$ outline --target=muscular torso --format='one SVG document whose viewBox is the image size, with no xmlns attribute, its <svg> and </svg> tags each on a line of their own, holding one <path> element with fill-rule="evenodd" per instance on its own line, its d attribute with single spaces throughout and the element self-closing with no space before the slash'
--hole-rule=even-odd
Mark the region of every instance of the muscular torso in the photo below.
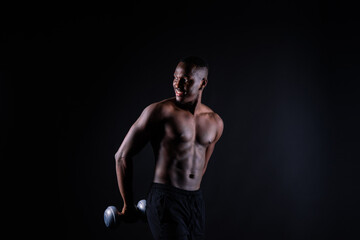
<svg viewBox="0 0 360 240">
<path fill-rule="evenodd" d="M 194 114 L 179 107 L 175 103 L 173 98 L 160 103 L 161 110 L 154 127 L 153 127 L 150 140 L 154 151 L 156 163 L 155 168 L 154 182 L 159 183 L 169 184 L 176 187 L 187 190 L 195 190 L 199 189 L 203 175 L 212 151 L 207 151 L 209 146 L 214 143 L 219 133 L 219 116 L 210 109 L 204 105 L 199 106 L 199 110 Z"/>
</svg>

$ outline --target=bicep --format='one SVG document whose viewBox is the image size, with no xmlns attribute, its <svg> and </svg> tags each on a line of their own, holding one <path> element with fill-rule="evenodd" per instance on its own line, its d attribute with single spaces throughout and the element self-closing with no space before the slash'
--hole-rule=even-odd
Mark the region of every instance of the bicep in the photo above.
<svg viewBox="0 0 360 240">
<path fill-rule="evenodd" d="M 208 163 L 211 156 L 213 152 L 215 146 L 215 142 L 211 143 L 206 149 L 205 156 L 205 162 L 203 170 L 203 175 L 204 175 L 207 168 Z"/>
<path fill-rule="evenodd" d="M 215 146 L 215 142 L 213 143 L 211 143 L 207 148 L 205 154 L 206 162 L 208 162 L 214 150 Z"/>
<path fill-rule="evenodd" d="M 152 126 L 152 121 L 151 117 L 153 109 L 149 106 L 143 111 L 141 115 L 137 120 L 131 127 L 125 137 L 117 153 L 118 157 L 130 157 L 138 153 L 146 144 L 150 139 L 150 130 Z"/>
<path fill-rule="evenodd" d="M 206 162 L 209 161 L 210 158 L 214 150 L 216 142 L 220 139 L 221 135 L 222 135 L 224 126 L 223 127 L 223 122 L 220 118 L 220 121 L 217 122 L 217 131 L 216 136 L 213 142 L 207 147 L 205 156 L 206 158 Z"/>
<path fill-rule="evenodd" d="M 148 134 L 146 130 L 146 129 L 140 127 L 135 124 L 134 123 L 130 129 L 124 139 L 118 151 L 120 153 L 121 157 L 132 156 L 134 155 L 142 149 L 148 141 Z"/>
</svg>

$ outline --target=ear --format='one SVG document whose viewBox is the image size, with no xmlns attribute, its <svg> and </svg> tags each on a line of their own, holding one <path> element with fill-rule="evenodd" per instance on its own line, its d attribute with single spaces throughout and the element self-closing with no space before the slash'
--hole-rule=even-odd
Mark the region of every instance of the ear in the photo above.
<svg viewBox="0 0 360 240">
<path fill-rule="evenodd" d="M 200 90 L 204 89 L 207 84 L 208 81 L 207 78 L 203 78 L 203 79 L 200 86 Z"/>
</svg>

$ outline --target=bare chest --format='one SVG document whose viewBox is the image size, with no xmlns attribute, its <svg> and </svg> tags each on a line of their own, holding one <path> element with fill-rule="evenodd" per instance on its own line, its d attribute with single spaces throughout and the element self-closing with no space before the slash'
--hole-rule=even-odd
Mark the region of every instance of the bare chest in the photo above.
<svg viewBox="0 0 360 240">
<path fill-rule="evenodd" d="M 176 115 L 171 117 L 166 121 L 165 126 L 165 134 L 167 138 L 174 141 L 183 142 L 188 142 L 195 143 L 206 146 L 214 141 L 216 136 L 216 125 L 212 119 L 206 116 L 195 116 L 189 115 L 183 114 L 185 115 Z"/>
</svg>

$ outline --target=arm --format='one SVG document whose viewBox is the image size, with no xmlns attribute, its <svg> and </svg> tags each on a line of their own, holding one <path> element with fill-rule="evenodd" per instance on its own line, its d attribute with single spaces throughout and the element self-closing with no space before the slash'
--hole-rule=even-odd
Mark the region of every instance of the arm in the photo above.
<svg viewBox="0 0 360 240">
<path fill-rule="evenodd" d="M 207 148 L 205 154 L 205 163 L 203 171 L 203 175 L 204 175 L 207 168 L 208 163 L 213 151 L 215 146 L 215 142 L 211 143 Z"/>
<path fill-rule="evenodd" d="M 116 171 L 118 185 L 124 204 L 122 211 L 122 214 L 126 214 L 126 212 L 133 212 L 135 209 L 133 198 L 132 182 L 133 178 L 133 167 L 132 160 L 133 156 L 137 154 L 146 144 L 150 140 L 150 136 L 151 130 L 154 124 L 154 115 L 155 105 L 153 104 L 145 108 L 145 109 L 137 120 L 132 126 L 127 134 L 115 155 Z"/>
<path fill-rule="evenodd" d="M 216 142 L 219 140 L 223 132 L 223 129 L 224 127 L 222 119 L 218 116 L 217 123 L 217 133 L 214 141 L 210 144 L 209 145 L 206 150 L 205 155 L 205 163 L 203 171 L 203 175 L 204 175 L 210 158 L 214 150 Z"/>
</svg>

